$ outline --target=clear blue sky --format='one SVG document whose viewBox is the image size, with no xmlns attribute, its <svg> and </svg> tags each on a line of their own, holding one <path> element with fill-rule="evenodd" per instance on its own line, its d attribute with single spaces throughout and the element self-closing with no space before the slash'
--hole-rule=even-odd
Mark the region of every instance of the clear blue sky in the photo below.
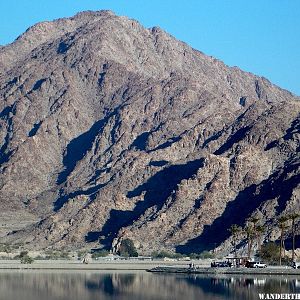
<svg viewBox="0 0 300 300">
<path fill-rule="evenodd" d="M 0 0 L 0 44 L 4 45 L 11 42 L 29 27 L 39 21 L 50 20 L 61 17 L 71 16 L 80 11 L 87 10 L 109 9 L 120 15 L 125 15 L 136 19 L 147 27 L 157 25 L 169 32 L 177 38 L 186 42 L 195 48 L 224 61 L 228 65 L 232 66 L 236 65 L 243 69 L 268 78 L 274 83 L 300 96 L 300 0 L 188 0 L 184 1 L 174 0 L 56 0 Z"/>
</svg>

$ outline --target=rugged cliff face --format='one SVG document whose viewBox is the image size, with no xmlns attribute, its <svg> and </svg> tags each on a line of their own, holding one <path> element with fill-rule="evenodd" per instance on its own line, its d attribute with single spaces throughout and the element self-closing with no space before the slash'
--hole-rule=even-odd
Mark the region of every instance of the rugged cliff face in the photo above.
<svg viewBox="0 0 300 300">
<path fill-rule="evenodd" d="M 144 29 L 138 22 L 124 17 L 119 17 L 108 11 L 80 13 L 72 18 L 37 24 L 28 30 L 13 43 L 0 49 L 0 79 L 1 173 L 0 177 L 1 233 L 3 240 L 22 241 L 35 248 L 53 247 L 58 248 L 92 247 L 98 244 L 115 248 L 123 237 L 132 238 L 140 251 L 145 253 L 162 248 L 189 252 L 213 248 L 221 245 L 229 236 L 228 229 L 233 222 L 242 225 L 251 214 L 259 215 L 261 224 L 269 224 L 268 238 L 276 239 L 279 233 L 273 225 L 274 217 L 290 211 L 300 210 L 299 171 L 299 153 L 300 105 L 299 98 L 261 78 L 236 68 L 230 68 L 221 62 L 200 52 L 177 40 L 159 28 Z"/>
</svg>

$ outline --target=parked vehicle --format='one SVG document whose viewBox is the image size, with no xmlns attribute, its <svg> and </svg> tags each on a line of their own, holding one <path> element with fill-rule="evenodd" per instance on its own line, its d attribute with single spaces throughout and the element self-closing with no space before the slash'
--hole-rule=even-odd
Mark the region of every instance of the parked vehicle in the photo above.
<svg viewBox="0 0 300 300">
<path fill-rule="evenodd" d="M 232 263 L 230 262 L 224 261 L 220 261 L 218 262 L 213 262 L 211 263 L 211 267 L 215 267 L 213 268 L 220 267 L 225 267 L 229 268 L 227 267 L 231 268 L 232 267 Z"/>
<path fill-rule="evenodd" d="M 245 267 L 250 268 L 265 268 L 268 266 L 265 263 L 252 261 L 247 261 L 245 265 Z"/>
<path fill-rule="evenodd" d="M 292 265 L 293 268 L 296 269 L 300 269 L 300 262 L 293 262 Z"/>
</svg>

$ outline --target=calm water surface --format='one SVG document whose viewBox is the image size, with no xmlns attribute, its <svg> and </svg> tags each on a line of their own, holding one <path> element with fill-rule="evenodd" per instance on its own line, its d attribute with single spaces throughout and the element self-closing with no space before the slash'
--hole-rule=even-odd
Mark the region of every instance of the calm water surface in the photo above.
<svg viewBox="0 0 300 300">
<path fill-rule="evenodd" d="M 206 300 L 239 299 L 259 299 L 258 293 L 300 293 L 300 277 L 274 276 L 245 277 L 235 276 L 219 276 L 215 277 L 199 275 L 154 274 L 143 272 L 130 273 L 120 272 L 115 272 L 105 273 L 84 271 L 76 272 L 66 272 L 12 271 L 8 272 L 0 271 L 0 300 L 94 300 L 98 299 L 107 300 L 115 299 L 117 300 L 168 299 L 177 300 L 201 299 Z"/>
</svg>

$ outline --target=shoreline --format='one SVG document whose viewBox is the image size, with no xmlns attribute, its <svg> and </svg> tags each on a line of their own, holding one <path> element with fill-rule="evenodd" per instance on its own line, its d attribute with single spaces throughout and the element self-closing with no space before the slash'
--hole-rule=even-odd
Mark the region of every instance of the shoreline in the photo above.
<svg viewBox="0 0 300 300">
<path fill-rule="evenodd" d="M 225 275 L 300 275 L 300 269 L 294 269 L 290 267 L 279 267 L 255 268 L 248 268 L 244 267 L 236 268 L 210 268 L 208 267 L 204 268 L 202 267 L 194 269 L 173 267 L 165 266 L 167 267 L 157 267 L 146 271 L 153 273 L 158 273 L 167 274 L 165 273 L 174 274 L 194 274 Z"/>
<path fill-rule="evenodd" d="M 161 260 L 149 261 L 93 261 L 87 264 L 82 263 L 81 261 L 69 260 L 37 260 L 30 264 L 21 264 L 19 260 L 0 260 L 0 272 L 12 270 L 23 271 L 21 270 L 62 271 L 130 271 L 145 271 L 158 274 L 190 274 L 195 275 L 199 274 L 216 275 L 296 275 L 300 276 L 300 269 L 293 269 L 290 267 L 269 267 L 260 269 L 243 267 L 239 268 L 212 268 L 205 262 L 197 264 L 197 268 L 192 270 L 188 268 L 188 262 L 184 261 L 165 261 Z"/>
<path fill-rule="evenodd" d="M 161 266 L 168 267 L 172 267 L 183 268 L 188 266 L 188 262 L 184 261 L 178 261 L 176 262 L 159 260 L 151 261 L 100 261 L 102 260 L 95 261 L 85 264 L 80 261 L 70 260 L 37 260 L 30 264 L 21 264 L 19 260 L 0 260 L 0 271 L 3 270 L 60 270 L 100 270 L 112 271 L 116 270 L 139 271 L 145 271 L 157 267 Z"/>
</svg>

